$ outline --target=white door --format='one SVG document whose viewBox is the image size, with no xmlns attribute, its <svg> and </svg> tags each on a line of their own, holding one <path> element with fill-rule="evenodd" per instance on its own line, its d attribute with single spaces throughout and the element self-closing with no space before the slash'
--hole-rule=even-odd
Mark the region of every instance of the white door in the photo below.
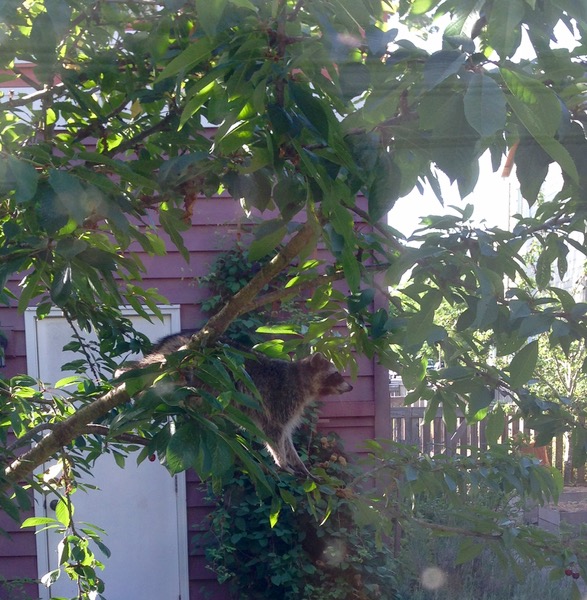
<svg viewBox="0 0 587 600">
<path fill-rule="evenodd" d="M 102 540 L 112 553 L 110 558 L 102 557 L 96 547 L 97 558 L 107 566 L 100 574 L 106 585 L 104 596 L 109 600 L 186 600 L 189 596 L 187 556 L 187 519 L 184 475 L 173 477 L 157 462 L 144 461 L 140 466 L 136 466 L 136 456 L 128 456 L 125 469 L 118 468 L 111 454 L 105 454 L 96 461 L 94 476 L 84 479 L 87 483 L 98 486 L 99 490 L 79 491 L 74 494 L 75 522 L 88 522 L 103 528 L 107 534 Z M 25 314 L 28 369 L 29 375 L 51 383 L 67 375 L 60 368 L 62 364 L 77 357 L 71 352 L 61 353 L 62 346 L 70 340 L 71 332 L 68 324 L 58 311 L 39 321 L 32 309 Z M 134 327 L 154 340 L 179 330 L 179 306 L 163 306 L 162 311 L 165 316 L 164 323 L 154 319 L 152 323 L 136 316 L 129 310 L 126 314 L 133 322 Z M 58 537 L 52 532 L 37 533 L 37 551 L 40 576 L 57 567 L 57 549 Z M 75 597 L 76 588 L 63 573 L 50 589 L 40 586 L 40 598 Z M 37 516 L 55 516 L 51 506 L 53 498 L 37 494 L 35 503 Z"/>
</svg>

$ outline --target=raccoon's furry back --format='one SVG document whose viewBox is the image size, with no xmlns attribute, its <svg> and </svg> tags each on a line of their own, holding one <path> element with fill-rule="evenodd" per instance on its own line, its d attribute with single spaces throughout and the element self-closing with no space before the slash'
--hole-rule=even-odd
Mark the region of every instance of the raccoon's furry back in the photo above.
<svg viewBox="0 0 587 600">
<path fill-rule="evenodd" d="M 263 431 L 268 438 L 267 447 L 278 466 L 289 471 L 293 470 L 308 474 L 308 470 L 298 455 L 291 438 L 293 432 L 299 424 L 303 413 L 308 404 L 322 397 L 335 394 L 341 394 L 352 390 L 352 386 L 346 382 L 334 365 L 319 352 L 299 360 L 290 361 L 270 358 L 263 354 L 228 340 L 220 340 L 246 353 L 244 367 L 258 390 L 261 400 L 261 411 L 255 411 L 243 408 Z M 182 349 L 189 343 L 190 337 L 187 333 L 169 335 L 160 340 L 146 356 L 139 363 L 139 367 L 164 361 L 166 356 Z M 193 379 L 197 381 L 197 373 L 193 373 Z M 246 389 L 240 389 L 246 393 Z"/>
</svg>

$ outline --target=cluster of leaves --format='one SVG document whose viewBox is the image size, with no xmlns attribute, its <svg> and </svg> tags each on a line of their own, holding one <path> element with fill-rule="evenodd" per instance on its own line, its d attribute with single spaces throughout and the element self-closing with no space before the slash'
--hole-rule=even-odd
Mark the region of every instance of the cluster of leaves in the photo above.
<svg viewBox="0 0 587 600">
<path fill-rule="evenodd" d="M 319 483 L 309 480 L 304 483 L 288 475 L 282 476 L 276 486 L 277 496 L 260 501 L 247 476 L 237 475 L 224 486 L 221 493 L 212 497 L 216 507 L 210 515 L 211 525 L 210 531 L 195 538 L 198 544 L 206 543 L 206 554 L 220 582 L 227 583 L 239 598 L 254 599 L 268 598 L 291 599 L 318 597 L 327 599 L 366 598 L 395 598 L 395 565 L 389 547 L 378 538 L 374 528 L 366 527 L 356 518 L 351 495 L 346 495 L 345 485 L 358 475 L 357 467 L 347 462 L 339 440 L 334 434 L 316 436 L 316 431 L 308 438 L 311 427 L 306 427 L 297 438 L 297 446 L 305 448 L 307 455 L 303 457 L 322 474 L 324 481 Z M 307 423 L 315 427 L 316 413 Z"/>
<path fill-rule="evenodd" d="M 586 569 L 587 546 L 582 535 L 559 536 L 525 522 L 524 515 L 529 499 L 534 506 L 556 501 L 562 488 L 562 476 L 555 468 L 543 466 L 537 459 L 512 450 L 508 445 L 494 445 L 489 449 L 469 448 L 467 454 L 452 456 L 442 454 L 422 457 L 415 448 L 384 440 L 368 441 L 371 454 L 367 476 L 377 475 L 378 486 L 370 492 L 365 489 L 355 499 L 354 506 L 367 522 L 376 523 L 378 528 L 391 537 L 397 522 L 408 535 L 421 528 L 441 536 L 451 536 L 458 540 L 457 565 L 471 561 L 489 549 L 502 564 L 522 576 L 525 568 L 548 568 L 552 578 L 562 577 L 569 563 L 575 563 Z M 579 589 L 575 584 L 573 597 L 580 598 Z"/>
<path fill-rule="evenodd" d="M 30 381 L 17 377 L 3 382 L 2 431 L 7 466 L 0 482 L 3 506 L 37 466 L 66 449 L 79 464 L 104 447 L 95 427 L 104 426 L 107 436 L 137 435 L 178 469 L 195 466 L 201 475 L 230 476 L 229 462 L 237 455 L 254 481 L 273 491 L 244 437 L 235 437 L 224 424 L 255 428 L 231 409 L 238 366 L 235 357 L 205 349 L 238 317 L 259 306 L 259 295 L 279 272 L 289 273 L 283 296 L 313 289 L 307 305 L 314 318 L 305 330 L 282 323 L 280 331 L 302 333 L 304 343 L 326 351 L 341 367 L 354 350 L 399 372 L 412 392 L 407 400 L 427 399 L 429 420 L 440 405 L 451 428 L 460 409 L 470 422 L 488 418 L 491 432 L 503 426 L 505 415 L 492 401 L 496 389 L 506 390 L 541 442 L 572 430 L 575 462 L 586 462 L 587 434 L 583 420 L 542 397 L 532 383 L 539 357 L 533 336 L 548 334 L 549 344 L 567 355 L 573 344 L 587 339 L 587 306 L 550 282 L 551 268 L 565 273 L 569 249 L 585 253 L 587 182 L 584 93 L 587 14 L 583 3 L 572 0 L 413 0 L 335 0 L 331 3 L 251 0 L 86 3 L 82 0 L 34 0 L 0 4 L 0 67 L 7 82 L 17 77 L 35 90 L 28 95 L 8 95 L 0 112 L 0 301 L 22 310 L 34 303 L 41 317 L 57 306 L 83 329 L 95 329 L 107 374 L 114 354 L 139 345 L 119 313 L 125 303 L 147 318 L 158 313 L 159 293 L 139 286 L 144 267 L 135 249 L 156 257 L 166 252 L 161 229 L 188 260 L 184 239 L 200 194 L 213 199 L 224 190 L 262 217 L 253 228 L 248 260 L 270 258 L 237 293 L 228 297 L 190 344 L 190 352 L 167 362 L 171 381 L 185 358 L 208 378 L 202 413 L 183 401 L 193 390 L 166 395 L 156 386 L 134 404 L 127 400 L 160 376 L 159 369 L 119 380 L 112 390 L 107 382 L 82 381 L 74 391 L 41 396 Z M 512 232 L 472 226 L 470 206 L 454 215 L 427 217 L 411 241 L 380 221 L 403 195 L 427 185 L 442 199 L 438 175 L 444 173 L 464 197 L 475 190 L 480 156 L 489 151 L 495 171 L 506 153 L 513 157 L 522 193 L 534 215 L 519 219 Z M 528 279 L 521 251 L 529 240 L 539 241 L 535 294 L 503 282 Z M 557 197 L 538 205 L 536 199 L 549 167 L 556 162 L 564 177 Z M 19 445 L 45 434 L 41 442 L 16 459 L 4 433 L 15 425 Z M 442 29 L 435 47 L 410 35 L 409 24 L 426 31 L 433 19 Z M 438 321 L 437 313 L 445 301 L 458 313 L 454 329 Z M 440 490 L 456 500 L 450 484 L 458 474 L 448 460 L 437 467 L 448 474 Z M 555 47 L 555 27 L 562 26 L 577 40 L 573 48 Z M 524 30 L 536 57 L 518 58 Z M 445 365 L 435 372 L 425 369 L 432 348 Z M 307 260 L 319 246 L 329 256 L 324 266 Z M 342 319 L 348 326 L 348 339 L 332 333 Z M 379 293 L 386 294 L 390 304 L 371 310 Z M 506 482 L 511 474 L 502 462 L 498 474 Z M 493 347 L 499 359 L 494 365 L 486 359 Z M 418 469 L 415 481 L 433 476 Z M 522 477 L 540 487 L 548 482 Z M 357 226 L 357 216 L 370 226 Z"/>
<path fill-rule="evenodd" d="M 497 390 L 511 398 L 530 427 L 536 431 L 539 444 L 547 443 L 554 435 L 572 430 L 576 440 L 576 461 L 585 463 L 585 431 L 579 418 L 537 394 L 533 386 L 539 354 L 537 336 L 548 333 L 548 344 L 568 356 L 572 342 L 585 339 L 585 304 L 574 300 L 567 290 L 551 286 L 536 290 L 521 257 L 516 254 L 525 240 L 513 232 L 475 227 L 470 221 L 472 207 L 466 207 L 453 216 L 428 217 L 424 228 L 413 237 L 420 242 L 419 247 L 408 249 L 392 269 L 396 275 L 411 267 L 411 280 L 391 297 L 391 314 L 384 325 L 390 332 L 385 338 L 397 352 L 404 382 L 411 391 L 406 402 L 428 399 L 426 419 L 432 419 L 441 405 L 447 425 L 455 429 L 457 411 L 461 410 L 471 422 L 486 418 L 493 420 L 492 428 L 503 429 L 504 415 L 493 401 Z M 436 356 L 440 355 L 443 368 L 431 371 L 426 368 L 432 348 Z M 448 303 L 451 319 L 442 321 Z M 506 288 L 507 280 L 521 283 Z"/>
<path fill-rule="evenodd" d="M 78 597 L 103 597 L 99 594 L 104 592 L 104 583 L 98 573 L 104 569 L 104 565 L 97 557 L 95 548 L 105 557 L 110 557 L 110 550 L 101 540 L 105 532 L 100 528 L 89 523 L 81 523 L 74 521 L 74 506 L 71 500 L 74 491 L 72 465 L 65 454 L 53 469 L 54 473 L 47 474 L 43 483 L 44 492 L 52 491 L 58 495 L 55 506 L 55 517 L 29 517 L 22 524 L 22 528 L 35 527 L 40 532 L 47 530 L 55 532 L 60 538 L 57 550 L 57 567 L 43 576 L 40 582 L 48 587 L 63 575 L 69 577 L 76 585 Z"/>
</svg>

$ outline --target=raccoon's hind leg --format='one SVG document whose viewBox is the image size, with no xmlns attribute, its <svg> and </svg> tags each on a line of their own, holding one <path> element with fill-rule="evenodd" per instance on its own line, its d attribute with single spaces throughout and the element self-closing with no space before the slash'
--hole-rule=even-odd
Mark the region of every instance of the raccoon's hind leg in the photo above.
<svg viewBox="0 0 587 600">
<path fill-rule="evenodd" d="M 311 475 L 299 456 L 291 440 L 291 432 L 284 427 L 270 426 L 266 424 L 263 428 L 265 433 L 269 439 L 266 444 L 267 449 L 272 456 L 276 464 L 283 470 L 292 474 L 302 474 L 308 476 Z"/>
<path fill-rule="evenodd" d="M 287 458 L 287 453 L 283 444 L 279 444 L 273 441 L 265 443 L 267 449 L 273 458 L 278 467 L 287 472 L 294 475 L 294 470 L 289 466 Z"/>
<path fill-rule="evenodd" d="M 308 476 L 309 477 L 313 477 L 300 457 L 294 445 L 292 440 L 289 436 L 285 436 L 284 443 L 287 460 L 288 464 L 291 465 L 294 471 L 299 474 Z"/>
</svg>

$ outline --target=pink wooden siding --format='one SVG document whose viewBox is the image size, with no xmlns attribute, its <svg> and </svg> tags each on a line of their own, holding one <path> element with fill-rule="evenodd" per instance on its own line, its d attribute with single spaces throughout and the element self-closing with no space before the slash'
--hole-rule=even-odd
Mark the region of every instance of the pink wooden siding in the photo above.
<svg viewBox="0 0 587 600">
<path fill-rule="evenodd" d="M 0 535 L 0 600 L 28 600 L 38 597 L 38 586 L 34 583 L 14 584 L 15 580 L 29 580 L 37 578 L 36 540 L 34 535 L 28 530 L 20 530 L 17 524 L 0 510 L 0 528 L 9 535 Z M 28 514 L 23 514 L 23 519 L 33 515 L 31 510 Z"/>
</svg>

